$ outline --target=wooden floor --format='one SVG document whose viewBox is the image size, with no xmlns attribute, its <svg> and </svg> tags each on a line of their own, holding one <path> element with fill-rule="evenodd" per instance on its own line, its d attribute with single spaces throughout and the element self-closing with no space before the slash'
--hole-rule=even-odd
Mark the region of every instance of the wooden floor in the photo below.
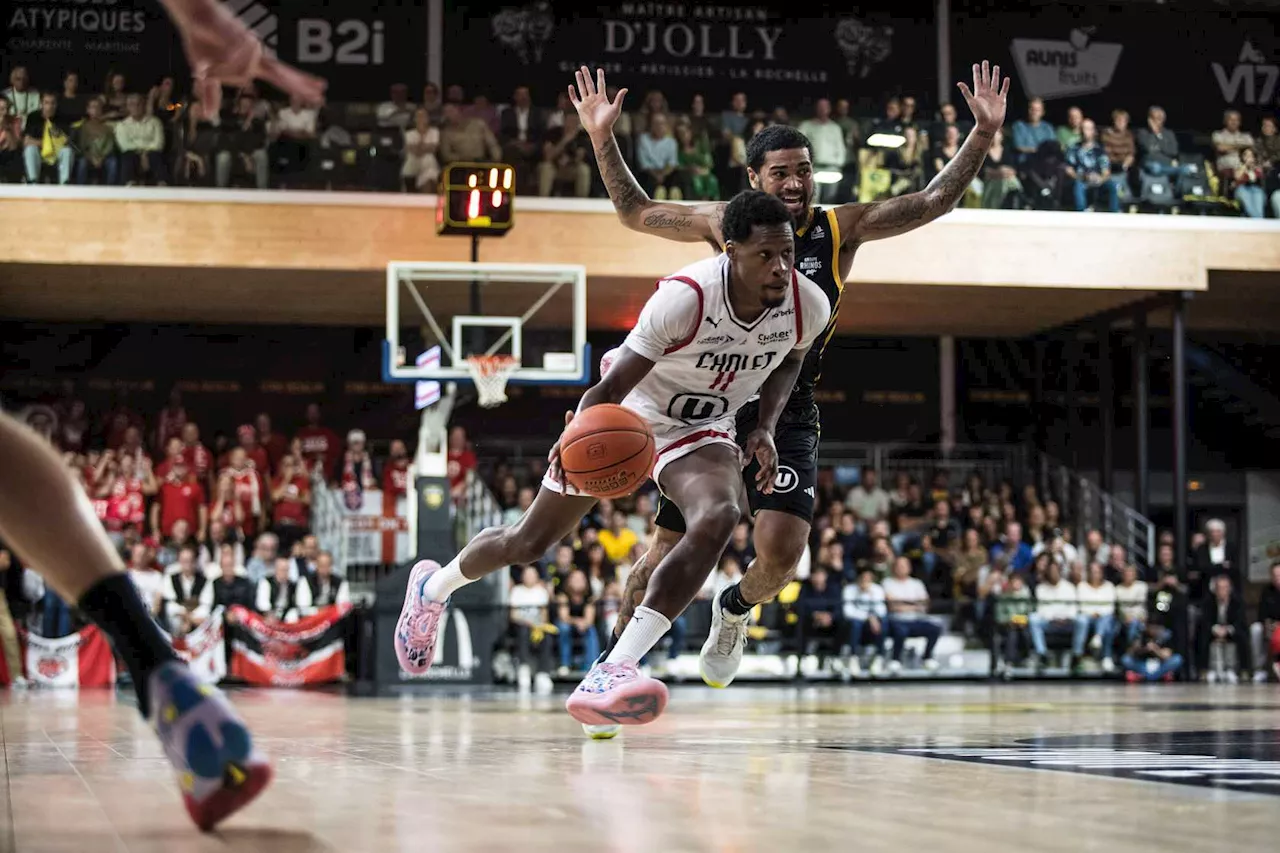
<svg viewBox="0 0 1280 853">
<path fill-rule="evenodd" d="M 189 826 L 158 746 L 125 694 L 11 693 L 0 705 L 8 801 L 0 816 L 0 851 L 234 851 L 281 853 L 312 851 L 616 851 L 897 851 L 1180 851 L 1275 850 L 1280 817 L 1280 687 L 938 685 L 936 686 L 676 688 L 664 719 L 609 742 L 588 742 L 562 710 L 563 698 L 475 692 L 400 699 L 354 699 L 338 694 L 264 691 L 240 692 L 234 697 L 277 762 L 277 781 L 261 800 L 214 835 L 202 836 Z"/>
</svg>

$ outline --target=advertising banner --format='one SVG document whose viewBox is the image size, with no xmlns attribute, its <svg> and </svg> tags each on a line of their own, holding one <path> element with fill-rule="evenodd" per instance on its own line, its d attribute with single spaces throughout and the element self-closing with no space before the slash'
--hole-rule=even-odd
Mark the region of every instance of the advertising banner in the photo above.
<svg viewBox="0 0 1280 853">
<path fill-rule="evenodd" d="M 80 75 L 80 91 L 85 94 L 102 92 L 108 73 L 124 73 L 130 91 L 146 92 L 164 75 L 187 75 L 187 65 L 174 29 L 160 3 L 150 0 L 17 0 L 3 10 L 3 50 L 5 73 L 15 65 L 27 66 L 33 89 L 60 91 L 64 72 L 75 71 Z M 7 78 L 0 88 L 9 86 Z"/>
<path fill-rule="evenodd" d="M 76 688 L 114 687 L 116 676 L 115 658 L 106 638 L 96 626 L 87 626 L 76 633 L 60 638 L 46 638 L 33 634 L 26 634 L 25 664 L 28 678 L 38 687 Z"/>
<path fill-rule="evenodd" d="M 1174 130 L 1212 131 L 1222 126 L 1222 111 L 1232 107 L 1243 112 L 1246 126 L 1256 130 L 1256 120 L 1280 104 L 1280 38 L 1275 17 L 1246 12 L 1230 14 L 1194 7 L 1176 10 L 1153 4 L 1024 4 L 1012 9 L 974 0 L 955 0 L 951 27 L 953 74 L 962 80 L 973 62 L 988 58 L 1012 72 L 1009 122 L 1023 117 L 1028 98 L 1044 98 L 1050 122 L 1062 122 L 1068 106 L 1078 105 L 1101 126 L 1108 125 L 1112 108 L 1129 110 L 1134 127 L 1142 125 L 1149 106 L 1162 105 Z"/>
<path fill-rule="evenodd" d="M 719 113 L 735 92 L 746 92 L 750 108 L 770 111 L 780 105 L 793 109 L 820 97 L 842 97 L 877 105 L 886 91 L 909 91 L 927 96 L 936 89 L 933 4 L 909 1 L 878 9 L 861 5 L 836 13 L 801 17 L 794 8 L 780 2 L 710 5 L 686 3 L 610 3 L 586 7 L 563 0 L 491 5 L 455 3 L 446 7 L 443 63 L 446 81 L 484 89 L 496 100 L 506 101 L 515 85 L 530 85 L 535 102 L 549 106 L 573 79 L 573 72 L 582 65 L 604 68 L 612 84 L 631 89 L 634 109 L 639 107 L 647 90 L 662 90 L 673 110 L 686 110 L 694 93 L 706 96 L 708 112 Z"/>
</svg>

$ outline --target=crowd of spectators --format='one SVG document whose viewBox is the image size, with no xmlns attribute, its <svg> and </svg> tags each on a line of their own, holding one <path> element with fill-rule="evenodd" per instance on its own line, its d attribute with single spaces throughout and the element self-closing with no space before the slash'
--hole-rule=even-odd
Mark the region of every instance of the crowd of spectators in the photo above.
<svg viewBox="0 0 1280 853">
<path fill-rule="evenodd" d="M 407 488 L 409 460 L 403 441 L 391 441 L 386 458 L 374 460 L 361 430 L 351 430 L 344 441 L 323 423 L 318 404 L 307 406 L 304 425 L 290 437 L 276 430 L 268 413 L 259 414 L 253 424 L 240 424 L 232 436 L 219 431 L 207 445 L 199 423 L 189 418 L 177 390 L 163 410 L 149 418 L 123 404 L 95 417 L 79 399 L 25 408 L 25 421 L 61 452 L 70 473 L 80 485 L 155 619 L 175 637 L 201 625 L 219 607 L 238 606 L 285 621 L 294 621 L 326 606 L 351 602 L 349 586 L 311 530 L 311 509 L 315 487 L 338 489 L 349 500 L 364 491 L 380 489 L 403 495 Z M 40 636 L 60 637 L 79 629 L 83 621 L 30 567 L 15 566 L 12 555 L 4 550 L 0 566 L 12 616 L 0 615 L 0 640 L 8 644 L 8 627 L 15 617 Z"/>
<path fill-rule="evenodd" d="M 208 121 L 168 76 L 144 90 L 112 73 L 99 93 L 85 94 L 75 72 L 36 88 L 24 67 L 14 67 L 0 108 L 0 179 L 132 185 L 138 183 L 273 187 L 332 187 L 433 192 L 442 167 L 454 161 L 504 161 L 516 166 L 519 192 L 544 196 L 601 197 L 606 194 L 594 166 L 592 146 L 563 90 L 552 104 L 538 105 L 527 85 L 514 87 L 508 104 L 493 104 L 485 94 L 468 98 L 462 86 L 426 84 L 416 100 L 405 83 L 394 84 L 383 102 L 310 105 L 297 99 L 274 104 L 249 85 L 225 100 L 222 114 Z M 1042 100 L 1032 99 L 1024 116 L 997 134 L 986 163 L 961 203 L 968 207 L 1084 210 L 1185 209 L 1280 217 L 1280 137 L 1275 116 L 1264 117 L 1257 128 L 1243 128 L 1239 112 L 1227 111 L 1221 130 L 1202 135 L 1170 130 L 1165 109 L 1151 105 L 1136 132 L 1125 109 L 1094 119 L 1075 106 L 1065 107 L 1060 124 L 1050 123 Z M 801 119 L 782 106 L 760 109 L 739 92 L 719 109 L 694 94 L 687 107 L 670 105 L 662 92 L 653 89 L 621 116 L 615 130 L 623 154 L 647 192 L 660 199 L 714 200 L 728 198 L 746 186 L 746 140 L 769 124 L 796 124 L 812 141 L 819 202 L 872 201 L 920 189 L 955 156 L 972 126 L 949 102 L 927 117 L 911 95 L 890 97 L 879 116 L 855 116 L 848 98 L 818 98 Z"/>
<path fill-rule="evenodd" d="M 895 675 L 907 667 L 938 671 L 935 648 L 946 631 L 964 638 L 969 647 L 992 649 L 995 672 L 1009 676 L 1017 665 L 1044 672 L 1060 654 L 1066 673 L 1121 673 L 1131 680 L 1160 680 L 1184 671 L 1209 682 L 1280 677 L 1274 646 L 1280 635 L 1280 564 L 1250 626 L 1245 617 L 1237 544 L 1225 542 L 1225 525 L 1215 520 L 1194 536 L 1187 560 L 1175 560 L 1172 532 L 1161 532 L 1155 562 L 1145 566 L 1095 528 L 1078 540 L 1056 501 L 1042 497 L 1033 485 L 1017 491 L 1009 483 L 987 484 L 977 474 L 955 487 L 944 470 L 923 483 L 902 472 L 889 490 L 881 486 L 873 469 L 862 470 L 854 483 L 839 483 L 834 469 L 821 469 L 813 538 L 794 580 L 777 598 L 753 610 L 751 647 L 782 655 L 797 677 L 824 667 L 843 677 Z M 643 491 L 631 500 L 605 501 L 539 563 L 512 567 L 509 645 L 518 682 L 524 684 L 589 666 L 616 623 L 628 574 L 654 530 L 654 494 Z M 668 660 L 698 648 L 709 624 L 710 603 L 724 586 L 739 578 L 754 556 L 749 522 L 745 519 L 692 607 L 674 623 L 667 644 L 647 662 L 660 671 Z M 531 503 L 541 464 L 517 467 L 499 462 L 491 477 L 510 520 Z M 918 654 L 908 654 L 908 641 L 919 638 Z"/>
<path fill-rule="evenodd" d="M 1226 541 L 1224 524 L 1213 520 L 1193 538 L 1191 553 L 1177 560 L 1171 532 L 1161 532 L 1155 561 L 1146 566 L 1095 529 L 1077 537 L 1057 501 L 1029 486 L 985 482 L 977 473 L 954 485 L 945 469 L 921 479 L 897 471 L 886 489 L 873 469 L 822 469 L 819 474 L 812 539 L 793 582 L 775 599 L 754 609 L 750 636 L 753 649 L 782 655 L 798 675 L 829 665 L 843 675 L 894 675 L 905 668 L 940 669 L 934 650 L 946 632 L 993 653 L 998 673 L 1026 663 L 1041 671 L 1060 653 L 1069 672 L 1122 670 L 1131 678 L 1162 678 L 1186 671 L 1209 681 L 1270 678 L 1280 649 L 1280 564 L 1250 620 L 1246 614 L 1238 544 Z M 318 404 L 307 405 L 302 425 L 291 437 L 277 430 L 267 412 L 206 444 L 176 390 L 162 410 L 148 418 L 124 405 L 94 416 L 78 399 L 26 408 L 25 420 L 60 450 L 159 623 L 177 637 L 201 624 L 218 606 L 235 604 L 288 621 L 351 598 L 346 582 L 310 529 L 312 490 L 318 485 L 337 490 L 350 502 L 369 489 L 406 493 L 410 460 L 403 440 L 390 440 L 386 455 L 374 459 L 363 431 L 351 430 L 344 439 L 325 425 Z M 655 529 L 655 495 L 651 487 L 624 501 L 603 501 L 538 563 L 511 567 L 508 590 L 512 618 L 507 641 L 516 680 L 546 688 L 552 677 L 589 666 L 616 625 L 628 574 Z M 467 475 L 474 471 L 488 482 L 507 524 L 531 506 L 545 463 L 479 460 L 462 428 L 454 426 L 447 441 L 454 504 L 465 502 Z M 658 667 L 702 644 L 715 596 L 744 573 L 754 556 L 749 521 L 744 519 L 692 607 L 674 623 L 669 640 L 648 662 Z M 80 626 L 73 610 L 0 548 L 0 568 L 15 617 L 43 636 L 63 636 Z M 8 654 L 13 620 L 0 612 L 0 639 Z"/>
</svg>

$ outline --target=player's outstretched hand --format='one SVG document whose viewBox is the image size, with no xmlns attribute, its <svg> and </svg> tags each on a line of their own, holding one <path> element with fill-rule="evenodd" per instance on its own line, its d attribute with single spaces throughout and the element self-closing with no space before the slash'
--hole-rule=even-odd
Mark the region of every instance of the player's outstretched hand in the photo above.
<svg viewBox="0 0 1280 853">
<path fill-rule="evenodd" d="M 1005 77 L 1002 85 L 999 65 L 993 67 L 985 59 L 980 65 L 976 64 L 972 66 L 973 86 L 972 92 L 963 81 L 957 84 L 975 118 L 978 128 L 990 132 L 1002 127 L 1005 119 L 1007 97 L 1011 78 Z"/>
<path fill-rule="evenodd" d="M 210 119 L 220 111 L 223 85 L 243 86 L 257 79 L 263 80 L 291 95 L 298 95 L 304 102 L 317 106 L 323 102 L 327 82 L 280 61 L 264 48 L 258 37 L 218 0 L 162 0 L 181 36 L 185 52 L 193 73 L 194 92 L 199 99 L 202 115 Z"/>
<path fill-rule="evenodd" d="M 778 466 L 777 452 L 772 433 L 763 429 L 755 429 L 747 436 L 744 457 L 744 469 L 754 459 L 759 461 L 760 467 L 756 477 L 756 486 L 764 495 L 773 493 Z"/>
<path fill-rule="evenodd" d="M 588 66 L 584 66 L 575 73 L 576 87 L 572 84 L 568 86 L 568 95 L 580 118 L 583 128 L 591 135 L 611 133 L 622 111 L 623 100 L 628 90 L 624 88 L 618 91 L 614 100 L 610 101 L 606 92 L 605 75 L 603 69 L 598 69 L 594 83 Z"/>
<path fill-rule="evenodd" d="M 548 473 L 553 482 L 560 484 L 565 490 L 566 495 L 571 487 L 564 481 L 563 471 L 560 460 L 560 448 L 563 432 L 553 444 L 548 454 Z M 566 411 L 564 421 L 566 428 L 570 423 L 576 414 L 572 411 Z"/>
</svg>

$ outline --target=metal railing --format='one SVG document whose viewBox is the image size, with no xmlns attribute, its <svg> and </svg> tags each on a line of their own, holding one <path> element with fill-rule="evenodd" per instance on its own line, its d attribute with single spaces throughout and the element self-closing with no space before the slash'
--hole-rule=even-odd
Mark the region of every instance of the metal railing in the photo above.
<svg viewBox="0 0 1280 853">
<path fill-rule="evenodd" d="M 1142 566 L 1154 565 L 1156 553 L 1156 527 L 1153 522 L 1113 495 L 1102 490 L 1097 484 L 1055 459 L 1044 454 L 1036 454 L 1036 462 L 1042 491 L 1052 494 L 1061 506 L 1064 516 L 1073 519 L 1077 544 L 1083 543 L 1086 531 L 1097 528 L 1107 543 L 1124 545 L 1131 560 Z"/>
</svg>

